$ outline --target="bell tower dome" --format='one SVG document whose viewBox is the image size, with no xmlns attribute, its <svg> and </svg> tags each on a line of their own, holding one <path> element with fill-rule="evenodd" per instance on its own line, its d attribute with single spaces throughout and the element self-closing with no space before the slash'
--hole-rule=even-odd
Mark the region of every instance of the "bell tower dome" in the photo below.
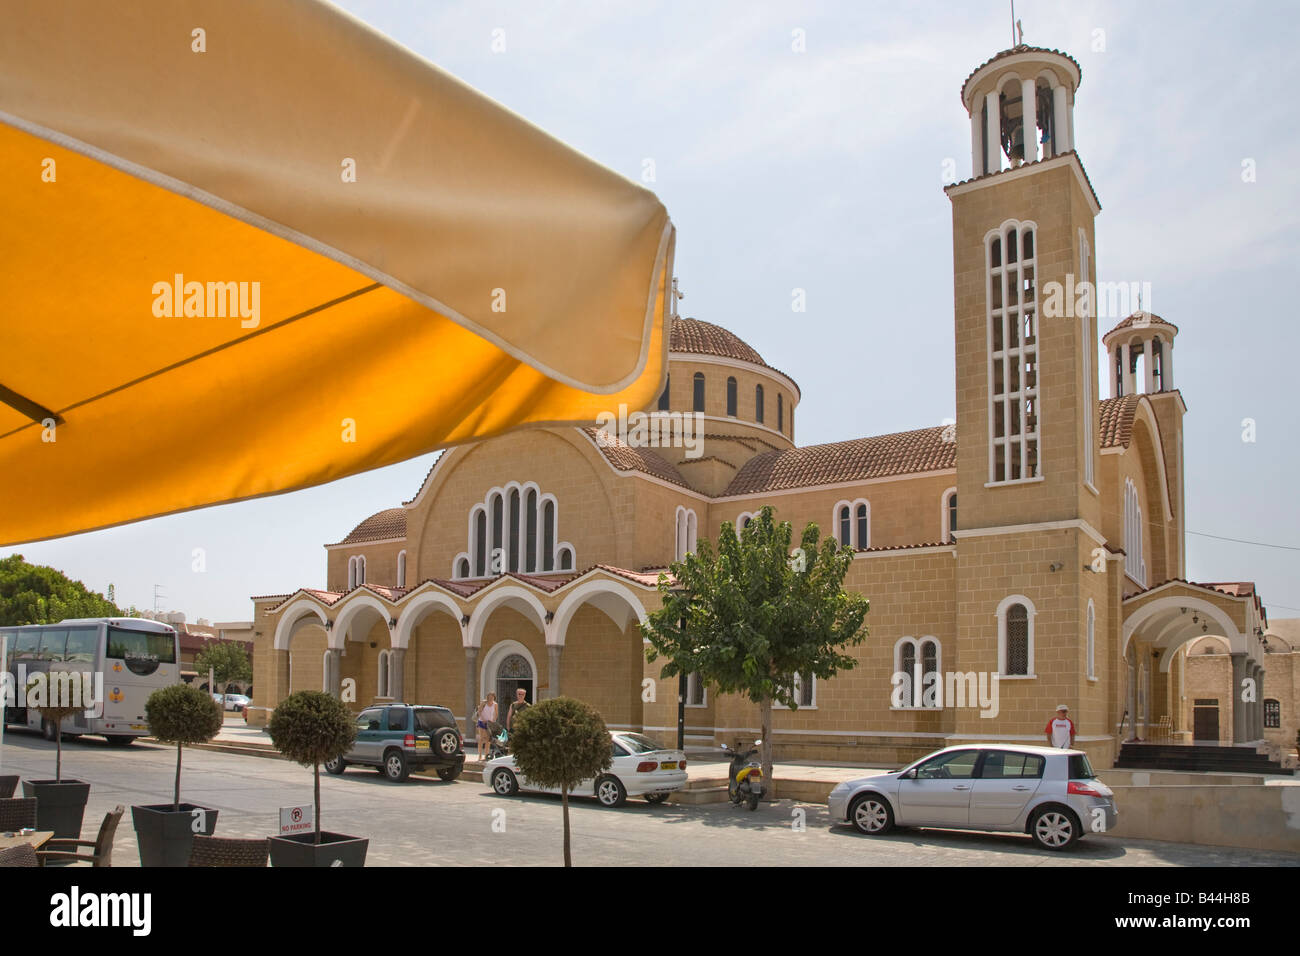
<svg viewBox="0 0 1300 956">
<path fill-rule="evenodd" d="M 1109 354 L 1111 397 L 1142 393 L 1149 395 L 1173 390 L 1173 346 L 1178 327 L 1151 313 L 1141 311 L 1130 315 L 1105 334 L 1102 341 Z M 1139 363 L 1142 369 L 1140 380 L 1138 374 Z"/>
<path fill-rule="evenodd" d="M 971 121 L 972 177 L 977 177 L 1064 154 L 1074 149 L 1073 106 L 1082 75 L 1078 62 L 1059 51 L 1020 44 L 998 54 L 976 69 L 965 81 L 960 95 Z"/>
</svg>

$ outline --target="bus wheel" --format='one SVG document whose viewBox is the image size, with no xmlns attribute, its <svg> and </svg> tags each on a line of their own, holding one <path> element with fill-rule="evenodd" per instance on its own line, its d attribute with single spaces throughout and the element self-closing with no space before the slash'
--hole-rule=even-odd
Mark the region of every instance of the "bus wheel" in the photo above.
<svg viewBox="0 0 1300 956">
<path fill-rule="evenodd" d="M 51 720 L 45 718 L 42 722 L 42 735 L 46 741 L 56 741 L 57 729 L 56 724 Z"/>
<path fill-rule="evenodd" d="M 129 735 L 110 735 L 105 738 L 109 745 L 115 747 L 124 747 L 129 746 L 134 742 L 135 738 Z"/>
</svg>

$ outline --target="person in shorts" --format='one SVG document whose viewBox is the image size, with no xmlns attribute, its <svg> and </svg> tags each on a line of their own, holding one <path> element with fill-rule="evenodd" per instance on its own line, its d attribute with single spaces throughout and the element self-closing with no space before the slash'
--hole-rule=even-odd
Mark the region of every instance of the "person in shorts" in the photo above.
<svg viewBox="0 0 1300 956">
<path fill-rule="evenodd" d="M 1060 749 L 1068 749 L 1073 748 L 1076 733 L 1075 726 L 1068 715 L 1068 708 L 1065 704 L 1057 707 L 1056 715 L 1047 724 L 1045 730 L 1048 746 Z"/>
</svg>

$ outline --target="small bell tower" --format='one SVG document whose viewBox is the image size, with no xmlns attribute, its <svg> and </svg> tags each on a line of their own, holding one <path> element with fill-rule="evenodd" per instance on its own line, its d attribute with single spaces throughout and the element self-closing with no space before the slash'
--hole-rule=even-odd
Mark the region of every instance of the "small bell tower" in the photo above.
<svg viewBox="0 0 1300 956">
<path fill-rule="evenodd" d="M 978 177 L 1068 153 L 1074 149 L 1073 106 L 1082 74 L 1076 60 L 1060 52 L 1021 44 L 998 54 L 972 73 L 962 88 L 962 100 L 971 122 L 972 177 Z"/>
</svg>

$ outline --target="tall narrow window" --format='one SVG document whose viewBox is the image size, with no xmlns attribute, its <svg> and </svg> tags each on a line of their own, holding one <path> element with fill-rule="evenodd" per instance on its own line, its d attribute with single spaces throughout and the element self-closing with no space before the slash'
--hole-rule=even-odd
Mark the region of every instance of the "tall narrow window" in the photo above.
<svg viewBox="0 0 1300 956">
<path fill-rule="evenodd" d="M 1086 615 L 1086 654 L 1087 678 L 1095 678 L 1095 608 L 1091 599 L 1088 604 Z"/>
<path fill-rule="evenodd" d="M 915 697 L 915 689 L 917 684 L 916 659 L 916 644 L 910 638 L 902 648 L 900 672 L 906 677 L 901 683 L 902 699 L 902 706 L 907 707 L 915 706 L 918 702 Z"/>
<path fill-rule="evenodd" d="M 474 574 L 479 577 L 486 575 L 487 529 L 487 513 L 485 509 L 478 508 L 475 515 L 475 539 L 473 543 Z"/>
<path fill-rule="evenodd" d="M 1087 301 L 1080 317 L 1083 387 L 1083 412 L 1082 417 L 1084 452 L 1084 481 L 1091 485 L 1095 484 L 1094 471 L 1094 431 L 1093 420 L 1095 404 L 1094 399 L 1094 382 L 1096 377 L 1093 368 L 1094 351 L 1091 321 L 1091 302 Z M 1079 283 L 1090 282 L 1090 246 L 1086 237 L 1080 229 L 1080 270 Z"/>
<path fill-rule="evenodd" d="M 397 566 L 397 579 L 396 583 L 398 587 L 406 587 L 406 566 L 407 560 L 406 551 L 404 550 L 398 553 Z"/>
<path fill-rule="evenodd" d="M 851 534 L 851 511 L 849 505 L 843 505 L 839 510 L 839 542 L 842 547 L 852 547 Z"/>
<path fill-rule="evenodd" d="M 665 385 L 658 401 L 658 410 L 669 410 L 670 406 L 670 375 L 665 379 Z"/>
<path fill-rule="evenodd" d="M 1012 605 L 1005 611 L 1004 638 L 1004 649 L 1005 661 L 1003 674 L 1007 676 L 1025 676 L 1029 674 L 1029 614 L 1025 605 L 1017 603 Z"/>
<path fill-rule="evenodd" d="M 920 696 L 917 702 L 919 706 L 938 706 L 938 691 L 932 690 L 927 694 L 928 689 L 936 687 L 936 681 L 941 681 L 941 677 L 931 677 L 938 674 L 939 661 L 938 642 L 931 639 L 923 641 L 921 645 L 921 671 Z"/>
<path fill-rule="evenodd" d="M 755 386 L 755 419 L 757 423 L 763 423 L 764 419 L 764 393 L 763 386 L 760 384 Z"/>
<path fill-rule="evenodd" d="M 856 531 L 857 535 L 856 546 L 859 548 L 865 548 L 869 547 L 869 527 L 868 506 L 864 503 L 858 503 L 856 510 Z"/>
<path fill-rule="evenodd" d="M 955 541 L 955 532 L 957 529 L 957 493 L 955 490 L 949 493 L 946 505 L 945 512 L 945 531 L 946 529 L 945 541 L 950 542 Z"/>
<path fill-rule="evenodd" d="M 358 586 L 362 585 L 366 583 L 366 558 L 363 556 L 359 556 L 357 560 L 358 574 L 356 582 Z"/>
<path fill-rule="evenodd" d="M 520 496 L 518 490 L 511 490 L 509 498 L 510 520 L 507 548 L 508 554 L 508 567 L 510 571 L 515 572 L 519 570 L 519 543 L 521 513 L 520 508 Z"/>
<path fill-rule="evenodd" d="M 736 377 L 728 377 L 726 389 L 726 399 L 727 415 L 731 417 L 737 417 L 738 391 L 738 387 Z"/>
<path fill-rule="evenodd" d="M 504 533 L 504 503 L 501 494 L 494 494 L 491 502 L 492 512 L 491 551 L 488 559 L 489 573 L 496 574 L 503 570 L 500 558 L 502 552 Z"/>
<path fill-rule="evenodd" d="M 468 578 L 470 575 L 470 562 L 468 558 L 462 558 L 457 562 L 456 575 L 457 578 Z"/>
<path fill-rule="evenodd" d="M 527 495 L 525 506 L 525 518 L 526 522 L 525 537 L 525 569 L 529 572 L 537 571 L 537 526 L 538 522 L 537 505 L 537 491 L 530 488 Z"/>
<path fill-rule="evenodd" d="M 561 548 L 559 552 L 559 566 L 560 570 L 573 570 L 573 554 L 571 549 L 567 546 Z"/>
<path fill-rule="evenodd" d="M 989 422 L 990 426 L 989 467 L 991 483 L 1039 478 L 1039 401 L 1035 237 L 1033 223 L 1011 223 L 986 242 L 989 366 Z"/>
<path fill-rule="evenodd" d="M 697 372 L 693 378 L 693 411 L 702 412 L 705 410 L 705 378 L 703 373 Z"/>
<path fill-rule="evenodd" d="M 778 392 L 777 411 L 777 431 L 784 433 L 784 407 L 782 394 Z"/>
<path fill-rule="evenodd" d="M 1144 586 L 1146 585 L 1146 569 L 1144 557 L 1143 524 L 1143 517 L 1138 490 L 1131 477 L 1125 479 L 1124 510 L 1124 533 L 1125 567 L 1126 573 L 1135 581 Z"/>
<path fill-rule="evenodd" d="M 554 556 L 555 534 L 555 503 L 547 499 L 543 507 L 543 538 L 542 545 L 543 571 L 552 571 L 555 566 Z"/>
</svg>

